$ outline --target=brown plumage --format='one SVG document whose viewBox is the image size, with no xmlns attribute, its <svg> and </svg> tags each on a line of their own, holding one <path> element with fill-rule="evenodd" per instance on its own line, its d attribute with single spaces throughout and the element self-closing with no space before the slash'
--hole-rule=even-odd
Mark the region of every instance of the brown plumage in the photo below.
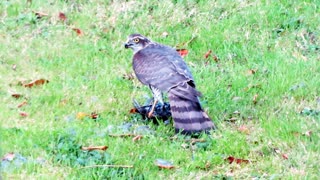
<svg viewBox="0 0 320 180">
<path fill-rule="evenodd" d="M 131 34 L 129 37 L 125 47 L 133 49 L 134 53 L 133 60 L 133 69 L 138 79 L 144 84 L 149 86 L 153 93 L 154 100 L 163 103 L 162 96 L 162 92 L 167 92 L 168 94 L 173 119 L 176 132 L 180 132 L 184 134 L 191 134 L 215 129 L 213 122 L 203 110 L 201 106 L 198 98 L 201 94 L 196 89 L 192 74 L 182 57 L 173 48 L 150 41 L 149 39 L 139 34 Z"/>
</svg>

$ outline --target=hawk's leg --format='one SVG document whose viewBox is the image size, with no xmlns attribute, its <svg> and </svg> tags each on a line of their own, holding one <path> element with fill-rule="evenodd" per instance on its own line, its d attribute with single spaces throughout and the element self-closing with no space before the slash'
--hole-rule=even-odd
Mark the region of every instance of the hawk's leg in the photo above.
<svg viewBox="0 0 320 180">
<path fill-rule="evenodd" d="M 150 111 L 149 110 L 148 116 L 149 118 L 153 116 L 152 115 L 154 111 L 154 109 L 156 105 L 159 102 L 162 106 L 163 104 L 163 98 L 162 93 L 159 89 L 154 87 L 150 85 L 149 86 L 153 94 L 153 104 Z"/>
</svg>

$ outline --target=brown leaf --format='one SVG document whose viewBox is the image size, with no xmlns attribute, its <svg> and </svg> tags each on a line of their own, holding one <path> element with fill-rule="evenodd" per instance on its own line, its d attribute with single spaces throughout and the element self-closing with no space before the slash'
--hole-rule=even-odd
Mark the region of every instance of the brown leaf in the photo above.
<svg viewBox="0 0 320 180">
<path fill-rule="evenodd" d="M 21 103 L 16 107 L 20 108 L 28 104 L 27 101 L 25 101 Z"/>
<path fill-rule="evenodd" d="M 49 81 L 45 79 L 37 79 L 39 80 L 35 80 L 29 83 L 25 84 L 22 85 L 25 87 L 26 87 L 30 88 L 34 86 L 37 86 L 42 85 L 46 83 L 49 83 Z"/>
<path fill-rule="evenodd" d="M 133 114 L 138 113 L 139 113 L 137 109 L 138 108 L 134 108 L 130 109 L 129 113 Z"/>
<path fill-rule="evenodd" d="M 213 59 L 216 63 L 220 61 L 220 59 L 215 55 L 213 55 Z"/>
<path fill-rule="evenodd" d="M 255 94 L 253 98 L 253 104 L 257 104 L 258 100 L 257 102 L 258 96 L 258 94 Z"/>
<path fill-rule="evenodd" d="M 246 134 L 250 134 L 250 132 L 248 128 L 244 125 L 242 125 L 238 128 L 238 132 L 239 131 Z"/>
<path fill-rule="evenodd" d="M 11 95 L 11 96 L 17 99 L 18 99 L 22 97 L 23 97 L 23 95 L 16 93 L 12 94 Z"/>
<path fill-rule="evenodd" d="M 257 71 L 257 69 L 251 69 L 247 71 L 247 75 L 252 75 L 256 73 Z"/>
<path fill-rule="evenodd" d="M 181 55 L 179 56 L 184 57 L 188 54 L 188 50 L 186 49 L 176 49 L 176 51 Z"/>
<path fill-rule="evenodd" d="M 25 112 L 20 112 L 19 114 L 21 115 L 19 116 L 26 117 L 29 115 Z"/>
<path fill-rule="evenodd" d="M 108 146 L 90 146 L 88 147 L 81 147 L 81 150 L 91 151 L 94 150 L 100 150 L 104 151 L 108 149 Z"/>
<path fill-rule="evenodd" d="M 286 154 L 282 154 L 282 158 L 287 160 L 288 159 L 288 155 Z"/>
<path fill-rule="evenodd" d="M 212 50 L 209 50 L 205 53 L 204 58 L 207 59 L 209 57 L 212 52 Z"/>
<path fill-rule="evenodd" d="M 41 12 L 37 12 L 33 11 L 37 19 L 40 19 L 47 16 L 49 15 L 46 13 Z"/>
<path fill-rule="evenodd" d="M 249 160 L 235 158 L 232 156 L 228 156 L 230 157 L 226 158 L 227 162 L 228 160 L 231 165 L 233 162 L 234 162 L 238 164 L 245 164 L 249 163 Z"/>
<path fill-rule="evenodd" d="M 2 161 L 11 161 L 15 158 L 15 154 L 12 152 L 5 154 L 3 158 L 2 157 Z"/>
<path fill-rule="evenodd" d="M 85 117 L 89 117 L 89 114 L 82 112 L 78 112 L 76 116 L 77 119 L 81 120 L 85 118 Z"/>
<path fill-rule="evenodd" d="M 59 19 L 64 22 L 68 19 L 67 18 L 65 14 L 61 12 L 59 12 Z"/>
<path fill-rule="evenodd" d="M 92 119 L 97 119 L 99 116 L 100 115 L 95 112 L 92 112 L 90 116 Z"/>
<path fill-rule="evenodd" d="M 83 32 L 78 28 L 72 28 L 73 31 L 77 33 L 78 36 L 82 36 L 83 34 Z"/>
<path fill-rule="evenodd" d="M 138 135 L 136 136 L 131 140 L 134 142 L 142 139 L 144 137 L 142 135 Z"/>
</svg>

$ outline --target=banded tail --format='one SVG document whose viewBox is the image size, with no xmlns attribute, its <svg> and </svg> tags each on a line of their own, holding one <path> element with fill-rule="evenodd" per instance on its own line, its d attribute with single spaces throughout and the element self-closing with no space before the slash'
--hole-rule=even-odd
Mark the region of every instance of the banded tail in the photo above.
<svg viewBox="0 0 320 180">
<path fill-rule="evenodd" d="M 191 82 L 187 82 L 189 83 L 184 83 L 177 86 L 169 90 L 168 95 L 170 102 L 171 111 L 174 122 L 175 129 L 176 133 L 188 134 L 192 134 L 196 133 L 205 132 L 216 128 L 212 121 L 209 117 L 204 111 L 201 106 L 198 98 L 201 94 L 194 88 L 194 84 Z"/>
</svg>

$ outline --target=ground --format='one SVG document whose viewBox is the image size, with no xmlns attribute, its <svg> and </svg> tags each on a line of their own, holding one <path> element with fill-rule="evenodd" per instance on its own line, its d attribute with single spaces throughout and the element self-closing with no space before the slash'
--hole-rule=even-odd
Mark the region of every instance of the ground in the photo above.
<svg viewBox="0 0 320 180">
<path fill-rule="evenodd" d="M 248 179 L 316 179 L 319 175 L 319 165 L 320 75 L 320 18 L 320 3 L 316 1 L 248 1 L 244 0 L 230 1 L 169 1 L 124 1 L 82 0 L 36 1 L 2 0 L 0 4 L 0 61 L 1 135 L 1 176 L 5 179 L 154 179 L 211 179 L 215 178 Z M 141 85 L 134 76 L 131 64 L 132 52 L 124 49 L 123 44 L 131 33 L 140 33 L 156 41 L 188 52 L 184 59 L 191 68 L 198 88 L 202 93 L 201 103 L 219 129 L 214 132 L 200 137 L 198 141 L 189 137 L 176 136 L 171 124 L 146 122 L 138 115 L 129 113 L 133 106 L 133 98 L 142 104 L 152 95 L 146 86 Z M 85 151 L 82 147 L 109 146 L 106 150 Z M 165 164 L 162 160 L 169 163 L 171 169 L 165 169 Z"/>
</svg>

